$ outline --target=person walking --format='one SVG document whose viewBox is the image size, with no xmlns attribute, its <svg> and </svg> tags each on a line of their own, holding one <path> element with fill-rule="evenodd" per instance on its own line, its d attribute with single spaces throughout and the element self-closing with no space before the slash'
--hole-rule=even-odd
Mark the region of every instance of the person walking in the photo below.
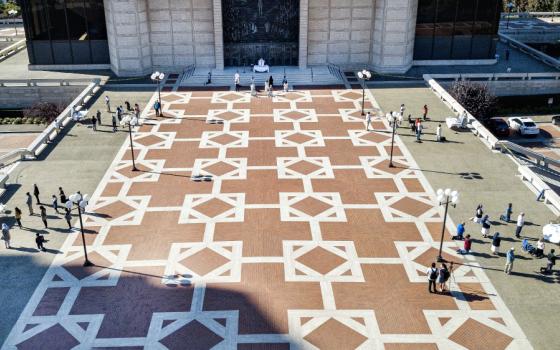
<svg viewBox="0 0 560 350">
<path fill-rule="evenodd" d="M 493 255 L 499 255 L 499 249 L 501 242 L 500 232 L 496 232 L 493 237 L 492 242 L 491 250 Z"/>
<path fill-rule="evenodd" d="M 132 111 L 131 105 L 129 101 L 125 101 L 125 105 L 128 112 Z"/>
<path fill-rule="evenodd" d="M 96 119 L 95 115 L 93 115 L 91 120 L 92 126 L 93 131 L 97 131 L 97 127 L 96 129 L 97 123 L 97 117 Z"/>
<path fill-rule="evenodd" d="M 467 234 L 465 237 L 464 241 L 464 245 L 463 249 L 459 249 L 457 252 L 462 255 L 469 254 L 472 246 L 472 242 L 470 234 Z"/>
<path fill-rule="evenodd" d="M 58 208 L 58 200 L 56 196 L 57 195 L 52 195 L 52 206 L 56 213 L 59 213 Z"/>
<path fill-rule="evenodd" d="M 546 267 L 542 268 L 540 268 L 540 272 L 544 274 L 548 274 L 552 273 L 553 266 L 555 265 L 555 262 L 557 258 L 555 254 L 555 250 L 553 249 L 552 248 L 550 252 L 547 256 L 547 263 Z"/>
<path fill-rule="evenodd" d="M 108 95 L 106 95 L 105 98 L 105 102 L 107 110 L 107 112 L 111 112 L 110 99 Z"/>
<path fill-rule="evenodd" d="M 35 241 L 37 246 L 37 249 L 44 252 L 46 251 L 46 248 L 44 247 L 44 243 L 48 241 L 44 238 L 44 236 L 39 233 L 36 233 L 36 237 Z"/>
<path fill-rule="evenodd" d="M 506 258 L 506 262 L 504 272 L 507 274 L 511 274 L 512 269 L 515 258 L 515 252 L 514 254 L 515 248 L 513 247 L 512 246 L 508 252 L 507 251 Z"/>
<path fill-rule="evenodd" d="M 134 108 L 134 110 L 136 118 L 139 118 L 140 116 L 140 108 L 138 104 L 139 103 L 135 103 Z"/>
<path fill-rule="evenodd" d="M 97 123 L 100 127 L 102 124 L 102 119 L 101 121 L 102 116 L 101 112 L 98 110 L 97 109 L 96 116 Z"/>
<path fill-rule="evenodd" d="M 236 72 L 234 76 L 235 91 L 238 92 L 239 92 L 240 88 L 240 76 L 239 72 Z"/>
<path fill-rule="evenodd" d="M 429 293 L 437 293 L 436 284 L 436 280 L 438 276 L 438 270 L 436 267 L 436 263 L 432 263 L 430 268 L 427 270 L 428 282 L 429 286 L 428 287 Z"/>
<path fill-rule="evenodd" d="M 160 112 L 161 106 L 161 104 L 159 100 L 156 100 L 156 101 L 153 106 L 156 113 L 156 116 L 161 116 Z"/>
<path fill-rule="evenodd" d="M 34 214 L 32 201 L 32 197 L 30 193 L 28 191 L 26 194 L 27 198 L 26 199 L 26 203 L 28 207 L 29 213 L 30 216 Z"/>
<path fill-rule="evenodd" d="M 15 207 L 14 212 L 14 217 L 20 229 L 22 228 L 21 220 L 22 214 L 22 210 L 17 207 Z"/>
<path fill-rule="evenodd" d="M 2 234 L 2 238 L 0 239 L 4 240 L 5 246 L 7 249 L 11 249 L 11 244 L 10 246 L 11 238 L 10 232 L 9 230 L 9 226 L 5 223 L 3 223 L 1 227 Z"/>
<path fill-rule="evenodd" d="M 46 209 L 45 207 L 41 205 L 40 208 L 40 213 L 41 219 L 43 222 L 45 226 L 45 228 L 48 228 L 47 221 L 47 216 Z"/>
<path fill-rule="evenodd" d="M 369 127 L 371 126 L 371 113 L 368 111 L 366 115 L 366 131 L 369 131 Z"/>
<path fill-rule="evenodd" d="M 481 223 L 484 212 L 483 209 L 483 205 L 481 204 L 479 204 L 476 209 L 475 211 L 475 215 L 473 219 L 473 221 L 477 223 Z"/>
<path fill-rule="evenodd" d="M 117 118 L 114 114 L 112 117 L 112 124 L 113 132 L 116 132 L 117 130 Z"/>
<path fill-rule="evenodd" d="M 270 75 L 268 81 L 269 88 L 273 89 L 271 88 L 273 88 L 273 83 L 274 81 L 272 75 Z"/>
<path fill-rule="evenodd" d="M 438 124 L 438 126 L 436 130 L 436 142 L 442 142 L 442 129 L 441 124 Z"/>
<path fill-rule="evenodd" d="M 401 104 L 400 109 L 400 115 L 404 115 L 404 113 L 406 109 L 405 104 Z"/>
<path fill-rule="evenodd" d="M 482 235 L 484 238 L 488 237 L 491 226 L 490 220 L 488 215 L 486 215 L 482 218 L 481 223 L 482 226 L 481 231 Z"/>
<path fill-rule="evenodd" d="M 446 264 L 442 263 L 440 268 L 438 272 L 437 282 L 440 287 L 440 293 L 444 293 L 446 289 L 445 285 L 450 275 L 449 271 Z"/>
<path fill-rule="evenodd" d="M 70 230 L 72 229 L 72 226 L 71 222 L 72 218 L 71 211 L 68 209 L 66 209 L 65 214 L 65 216 L 64 216 Z"/>
<path fill-rule="evenodd" d="M 510 222 L 511 218 L 512 210 L 512 203 L 508 203 L 508 205 L 505 211 L 505 213 L 500 216 L 500 220 L 507 222 Z"/>
<path fill-rule="evenodd" d="M 421 143 L 421 135 L 423 130 L 423 126 L 419 118 L 418 118 L 416 122 L 416 142 Z"/>
<path fill-rule="evenodd" d="M 423 119 L 425 122 L 428 118 L 428 106 L 426 103 L 423 107 Z"/>
<path fill-rule="evenodd" d="M 119 123 L 122 119 L 122 116 L 124 112 L 124 110 L 122 106 L 118 106 L 117 109 L 117 116 Z"/>
<path fill-rule="evenodd" d="M 39 197 L 40 193 L 38 186 L 35 184 L 34 183 L 34 188 L 33 192 L 34 196 L 36 199 L 36 201 L 38 205 L 41 204 L 40 199 Z"/>
<path fill-rule="evenodd" d="M 526 213 L 522 212 L 518 215 L 516 226 L 515 236 L 520 239 L 520 235 L 523 227 L 525 223 L 525 219 L 524 218 L 525 214 Z"/>
<path fill-rule="evenodd" d="M 63 205 L 65 205 L 67 201 L 67 198 L 62 188 L 63 187 L 59 187 L 59 191 L 60 203 Z"/>
</svg>

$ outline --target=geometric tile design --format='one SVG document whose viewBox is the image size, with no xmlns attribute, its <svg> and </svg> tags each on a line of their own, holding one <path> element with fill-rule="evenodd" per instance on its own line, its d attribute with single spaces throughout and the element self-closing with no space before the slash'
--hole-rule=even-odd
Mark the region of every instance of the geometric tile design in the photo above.
<svg viewBox="0 0 560 350">
<path fill-rule="evenodd" d="M 426 267 L 433 261 L 439 247 L 435 231 L 442 223 L 442 208 L 436 204 L 434 192 L 396 132 L 393 159 L 395 168 L 389 168 L 391 133 L 385 114 L 367 89 L 365 108 L 372 113 L 372 131 L 366 131 L 361 90 L 303 90 L 253 98 L 246 92 L 220 91 L 162 92 L 164 118 L 156 117 L 151 107 L 158 97 L 154 94 L 133 133 L 137 171 L 133 172 L 128 138 L 122 145 L 83 214 L 89 258 L 96 266 L 83 267 L 83 250 L 78 230 L 71 232 L 7 338 L 3 348 L 95 348 L 308 349 L 532 349 L 527 338 L 473 256 L 456 255 L 457 242 L 445 241 L 442 255 L 463 264 L 455 264 L 449 286 L 451 297 L 425 294 Z M 191 181 L 196 176 L 209 175 L 204 181 Z M 448 219 L 449 232 L 454 224 Z"/>
</svg>

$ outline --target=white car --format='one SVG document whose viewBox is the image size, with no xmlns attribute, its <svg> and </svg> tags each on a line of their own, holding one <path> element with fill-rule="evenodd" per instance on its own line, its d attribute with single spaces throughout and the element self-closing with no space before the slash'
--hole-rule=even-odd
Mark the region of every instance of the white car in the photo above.
<svg viewBox="0 0 560 350">
<path fill-rule="evenodd" d="M 548 224 L 543 227 L 543 238 L 547 241 L 558 244 L 559 242 L 560 244 L 560 225 L 558 224 Z"/>
<path fill-rule="evenodd" d="M 512 117 L 508 119 L 508 124 L 511 129 L 518 132 L 522 135 L 539 135 L 540 131 L 538 127 L 532 119 L 527 117 Z"/>
</svg>

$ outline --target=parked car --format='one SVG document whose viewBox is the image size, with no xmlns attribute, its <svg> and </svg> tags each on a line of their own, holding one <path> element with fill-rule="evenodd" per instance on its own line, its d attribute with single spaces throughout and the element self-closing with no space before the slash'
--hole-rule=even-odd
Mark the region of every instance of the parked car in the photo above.
<svg viewBox="0 0 560 350">
<path fill-rule="evenodd" d="M 540 131 L 538 127 L 532 119 L 527 117 L 512 117 L 508 119 L 508 123 L 511 129 L 518 132 L 519 134 L 524 136 L 527 135 L 539 135 Z"/>
<path fill-rule="evenodd" d="M 508 137 L 510 133 L 510 128 L 509 126 L 505 120 L 501 118 L 491 118 L 485 122 L 485 126 L 497 137 Z"/>
<path fill-rule="evenodd" d="M 556 115 L 552 117 L 552 123 L 555 125 L 560 125 L 560 115 Z"/>
</svg>

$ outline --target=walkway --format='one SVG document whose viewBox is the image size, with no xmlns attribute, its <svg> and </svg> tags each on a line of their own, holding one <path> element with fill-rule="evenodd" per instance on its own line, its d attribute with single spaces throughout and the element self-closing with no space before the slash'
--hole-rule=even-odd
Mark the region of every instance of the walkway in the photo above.
<svg viewBox="0 0 560 350">
<path fill-rule="evenodd" d="M 86 220 L 89 255 L 96 266 L 85 268 L 78 232 L 71 233 L 22 314 L 5 345 L 31 349 L 46 343 L 67 348 L 80 344 L 86 348 L 119 346 L 156 348 L 213 347 L 250 349 L 253 343 L 285 350 L 294 345 L 323 348 L 411 347 L 415 349 L 456 349 L 458 343 L 467 348 L 530 349 L 525 336 L 486 276 L 470 256 L 465 261 L 455 254 L 455 242 L 446 241 L 443 256 L 456 262 L 449 294 L 428 294 L 425 271 L 436 255 L 442 218 L 430 186 L 402 141 L 397 139 L 395 169 L 388 168 L 389 136 L 384 118 L 374 117 L 375 132 L 367 132 L 360 111 L 361 92 L 346 90 L 312 90 L 281 94 L 272 101 L 266 97 L 251 99 L 247 93 L 221 92 L 164 93 L 164 118 L 148 114 L 146 122 L 135 135 L 138 172 L 133 172 L 128 145 L 124 143 L 91 199 Z"/>
<path fill-rule="evenodd" d="M 408 129 L 398 129 L 402 139 L 428 180 L 435 187 L 452 188 L 460 191 L 461 201 L 457 208 L 450 210 L 450 215 L 456 223 L 467 221 L 467 230 L 476 240 L 473 246 L 477 260 L 482 265 L 499 294 L 506 303 L 536 349 L 547 349 L 560 348 L 560 340 L 557 335 L 557 326 L 560 322 L 560 317 L 555 310 L 560 310 L 560 302 L 557 297 L 560 275 L 545 277 L 538 273 L 540 267 L 546 264 L 545 259 L 535 259 L 521 251 L 520 240 L 514 238 L 515 223 L 505 224 L 497 220 L 509 202 L 513 203 L 514 219 L 521 210 L 526 213 L 527 226 L 523 229 L 523 236 L 535 240 L 541 236 L 542 226 L 555 217 L 543 204 L 535 201 L 536 195 L 523 184 L 517 175 L 517 166 L 505 155 L 492 152 L 470 132 L 459 133 L 450 131 L 445 127 L 444 118 L 450 116 L 451 112 L 428 88 L 375 89 L 371 91 L 384 110 L 397 110 L 402 102 L 407 106 L 406 114 L 411 113 L 416 116 L 421 115 L 423 104 L 428 103 L 433 121 L 428 123 L 423 143 L 418 144 Z M 502 252 L 513 246 L 516 248 L 517 258 L 513 274 L 509 277 L 503 273 L 505 259 L 503 253 L 499 258 L 490 253 L 490 240 L 481 238 L 480 227 L 468 221 L 473 215 L 478 203 L 482 203 L 494 224 L 491 230 L 492 234 L 496 231 L 502 232 Z M 437 122 L 443 122 L 444 135 L 451 142 L 445 143 L 434 143 Z M 546 251 L 553 247 L 547 244 Z"/>
</svg>

